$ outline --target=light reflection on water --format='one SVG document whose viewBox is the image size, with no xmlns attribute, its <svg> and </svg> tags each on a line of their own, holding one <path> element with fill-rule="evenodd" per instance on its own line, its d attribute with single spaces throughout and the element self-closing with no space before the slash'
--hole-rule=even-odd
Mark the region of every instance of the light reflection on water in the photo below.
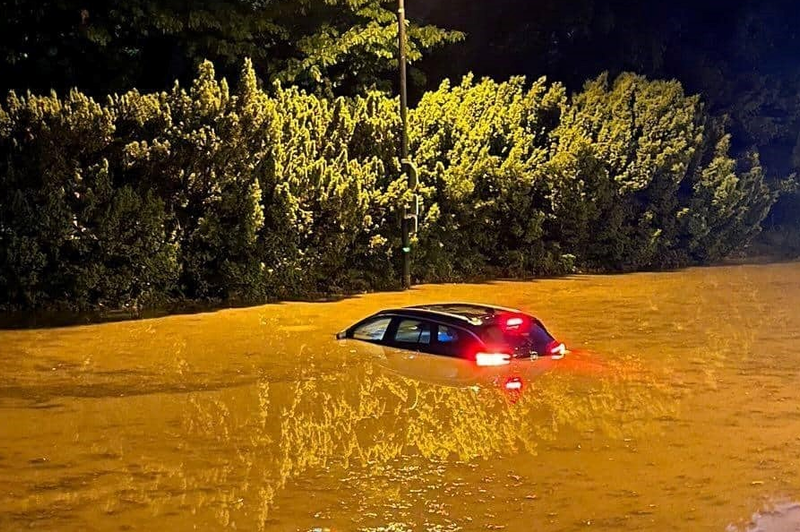
<svg viewBox="0 0 800 532">
<path fill-rule="evenodd" d="M 50 330 L 0 332 L 0 486 L 0 527 L 71 530 L 124 528 L 288 530 L 482 530 L 505 526 L 507 530 L 637 529 L 648 530 L 748 529 L 745 520 L 772 498 L 800 494 L 796 468 L 800 447 L 800 396 L 797 367 L 800 332 L 800 264 L 689 270 L 685 272 L 470 286 L 427 286 L 406 294 L 379 294 L 333 303 L 276 305 L 181 317 Z M 383 350 L 332 338 L 332 333 L 382 307 L 441 300 L 476 300 L 530 309 L 576 351 L 565 359 L 480 371 L 468 363 Z M 510 376 L 522 379 L 523 391 L 511 393 L 501 386 Z"/>
</svg>

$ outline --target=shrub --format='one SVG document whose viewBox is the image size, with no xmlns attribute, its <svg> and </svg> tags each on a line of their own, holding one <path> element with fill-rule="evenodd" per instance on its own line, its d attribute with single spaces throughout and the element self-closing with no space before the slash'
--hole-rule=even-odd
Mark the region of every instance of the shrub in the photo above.
<svg viewBox="0 0 800 532">
<path fill-rule="evenodd" d="M 64 97 L 10 94 L 0 110 L 0 305 L 19 308 L 145 305 L 172 298 L 252 301 L 397 286 L 400 205 L 411 198 L 395 156 L 400 127 L 396 101 L 378 93 L 351 99 L 324 99 L 293 88 L 260 89 L 249 61 L 234 92 L 206 61 L 191 86 L 162 93 L 113 95 L 103 105 L 74 90 Z M 515 78 L 503 83 L 467 77 L 456 87 L 447 83 L 425 96 L 410 115 L 412 149 L 419 168 L 424 210 L 415 246 L 415 273 L 419 280 L 438 281 L 480 276 L 558 274 L 580 267 L 602 270 L 631 270 L 715 261 L 748 241 L 757 231 L 775 196 L 764 184 L 757 153 L 740 162 L 728 156 L 729 140 L 719 122 L 707 116 L 698 97 L 686 97 L 678 82 L 652 81 L 627 73 L 611 83 L 602 75 L 570 99 L 561 85 Z"/>
<path fill-rule="evenodd" d="M 763 183 L 763 175 L 756 156 L 742 163 L 743 168 L 737 173 L 737 162 L 728 155 L 729 140 L 717 123 L 706 114 L 698 97 L 686 97 L 677 81 L 650 81 L 640 76 L 625 73 L 610 85 L 605 75 L 588 83 L 583 92 L 573 97 L 572 104 L 553 134 L 554 150 L 544 170 L 555 183 L 554 208 L 548 226 L 549 232 L 563 247 L 576 255 L 580 264 L 596 269 L 627 271 L 717 260 L 748 241 L 757 231 L 775 197 Z"/>
<path fill-rule="evenodd" d="M 552 183 L 540 170 L 548 159 L 551 135 L 566 105 L 565 90 L 559 85 L 548 86 L 543 78 L 527 87 L 523 78 L 515 78 L 502 84 L 486 79 L 477 84 L 468 75 L 459 86 L 452 87 L 446 82 L 435 92 L 425 95 L 413 114 L 414 140 L 412 148 L 420 169 L 420 181 L 425 184 L 426 201 L 430 204 L 421 231 L 420 262 L 425 276 L 432 279 L 454 279 L 493 272 L 498 274 L 557 273 L 561 263 L 557 242 L 553 242 L 544 231 L 544 221 L 551 209 Z"/>
<path fill-rule="evenodd" d="M 55 96 L 18 98 L 12 92 L 0 117 L 0 225 L 0 272 L 2 293 L 7 295 L 2 303 L 31 308 L 47 304 L 112 305 L 135 304 L 157 298 L 172 289 L 177 270 L 176 249 L 164 233 L 165 205 L 145 186 L 125 183 L 109 166 L 109 159 L 116 159 L 113 116 L 108 110 L 75 90 L 62 101 Z"/>
</svg>

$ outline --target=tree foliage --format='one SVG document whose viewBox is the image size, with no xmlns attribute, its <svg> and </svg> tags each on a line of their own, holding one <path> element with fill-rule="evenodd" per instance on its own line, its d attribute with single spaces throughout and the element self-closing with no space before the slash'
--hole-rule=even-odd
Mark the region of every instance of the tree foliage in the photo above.
<svg viewBox="0 0 800 532">
<path fill-rule="evenodd" d="M 758 230 L 776 195 L 766 186 L 756 153 L 738 162 L 729 155 L 729 136 L 706 114 L 698 97 L 687 97 L 678 82 L 650 81 L 643 77 L 625 73 L 610 84 L 605 74 L 587 84 L 583 91 L 568 100 L 562 85 L 548 85 L 542 78 L 528 87 L 521 77 L 502 84 L 487 79 L 475 84 L 470 77 L 453 89 L 448 83 L 423 98 L 414 114 L 416 152 L 432 207 L 421 236 L 424 253 L 421 268 L 433 278 L 457 278 L 488 270 L 500 274 L 561 273 L 576 265 L 604 271 L 627 271 L 717 261 L 747 242 Z"/>
<path fill-rule="evenodd" d="M 572 108 L 555 133 L 558 154 L 547 171 L 563 180 L 555 218 L 562 242 L 569 242 L 571 248 L 584 250 L 583 258 L 590 264 L 628 270 L 719 260 L 751 238 L 774 201 L 774 196 L 765 184 L 756 153 L 737 163 L 729 154 L 730 138 L 715 121 L 706 114 L 698 97 L 686 97 L 679 82 L 649 81 L 642 76 L 623 74 L 610 84 L 605 74 L 590 82 L 573 100 Z"/>
<path fill-rule="evenodd" d="M 145 305 L 172 298 L 254 301 L 275 298 L 395 286 L 399 237 L 398 206 L 411 198 L 395 156 L 399 132 L 397 101 L 377 92 L 352 98 L 329 99 L 278 85 L 268 93 L 259 88 L 252 64 L 247 61 L 235 91 L 205 61 L 190 87 L 144 94 L 135 90 L 98 102 L 74 89 L 63 97 L 9 94 L 0 115 L 0 305 L 27 308 L 58 305 L 83 307 Z M 612 83 L 602 75 L 570 99 L 562 85 L 514 78 L 507 82 L 467 79 L 426 94 L 411 115 L 411 144 L 420 168 L 424 206 L 415 259 L 418 280 L 461 279 L 474 276 L 556 274 L 581 266 L 610 272 L 715 261 L 753 237 L 774 199 L 755 154 L 738 162 L 729 155 L 729 135 L 706 114 L 698 98 L 685 96 L 680 85 L 625 74 Z"/>
<path fill-rule="evenodd" d="M 413 114 L 414 133 L 412 150 L 420 167 L 420 179 L 426 186 L 428 201 L 432 206 L 427 212 L 422 234 L 424 257 L 419 264 L 433 278 L 454 278 L 479 274 L 489 269 L 499 272 L 518 273 L 541 271 L 555 273 L 568 268 L 555 243 L 548 239 L 544 226 L 552 183 L 540 170 L 550 156 L 551 135 L 566 105 L 566 95 L 561 85 L 549 86 L 542 78 L 528 88 L 523 77 L 500 83 L 487 79 L 477 83 L 468 75 L 459 86 L 452 87 L 446 81 L 437 91 L 426 94 Z"/>
<path fill-rule="evenodd" d="M 0 62 L 5 74 L 0 89 L 66 90 L 76 86 L 92 94 L 123 91 L 135 86 L 161 90 L 177 77 L 185 79 L 204 58 L 212 59 L 225 74 L 234 74 L 245 57 L 251 57 L 261 77 L 337 93 L 356 92 L 376 86 L 385 86 L 396 66 L 397 26 L 394 3 L 381 0 L 116 0 L 98 3 L 71 0 L 45 0 L 34 2 L 10 0 L 4 4 L 4 15 L 0 20 Z M 463 35 L 431 26 L 409 25 L 409 59 L 416 62 L 427 50 L 462 39 Z"/>
<path fill-rule="evenodd" d="M 452 3 L 432 3 L 427 18 L 436 23 L 466 31 L 467 42 L 432 58 L 423 66 L 434 78 L 459 77 L 466 69 L 497 78 L 521 74 L 552 77 L 563 81 L 570 90 L 578 90 L 585 80 L 607 70 L 613 77 L 630 70 L 653 78 L 678 79 L 689 92 L 701 94 L 710 114 L 727 118 L 727 130 L 732 133 L 731 150 L 738 157 L 747 159 L 750 151 L 758 150 L 763 156 L 763 172 L 775 187 L 794 173 L 794 186 L 788 188 L 771 213 L 770 224 L 800 227 L 800 198 L 796 193 L 800 163 L 800 38 L 796 29 L 800 21 L 796 1 L 776 0 L 766 3 L 755 0 L 727 1 L 723 0 L 651 2 L 633 2 L 618 0 L 540 0 L 498 0 L 494 2 L 468 2 L 453 9 Z"/>
</svg>

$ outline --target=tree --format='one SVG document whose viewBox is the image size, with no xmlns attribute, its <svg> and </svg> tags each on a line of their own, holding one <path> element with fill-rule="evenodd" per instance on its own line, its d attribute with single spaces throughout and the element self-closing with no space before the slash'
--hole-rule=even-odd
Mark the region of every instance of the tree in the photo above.
<svg viewBox="0 0 800 532">
<path fill-rule="evenodd" d="M 654 79 L 678 79 L 690 94 L 701 94 L 710 115 L 726 117 L 733 155 L 746 158 L 753 149 L 761 152 L 764 175 L 776 189 L 788 175 L 800 173 L 800 37 L 800 13 L 794 0 L 757 1 L 695 0 L 655 0 L 644 2 L 621 0 L 541 0 L 500 0 L 493 2 L 434 3 L 425 17 L 430 22 L 464 30 L 469 38 L 446 57 L 434 53 L 422 66 L 437 75 L 432 78 L 459 78 L 466 70 L 495 78 L 505 78 L 512 75 L 545 76 L 563 81 L 569 90 L 579 90 L 584 81 L 606 70 L 613 77 L 628 70 Z M 770 223 L 800 227 L 800 196 L 785 193 L 772 210 Z"/>
<path fill-rule="evenodd" d="M 583 91 L 573 97 L 571 108 L 554 132 L 555 154 L 543 170 L 554 180 L 553 215 L 549 229 L 551 236 L 591 267 L 626 271 L 717 261 L 747 243 L 760 229 L 760 224 L 774 202 L 774 194 L 764 183 L 763 172 L 756 153 L 738 161 L 729 154 L 730 138 L 718 120 L 710 117 L 698 96 L 686 96 L 680 83 L 673 81 L 653 81 L 626 72 L 611 83 L 605 74 L 587 83 Z"/>
<path fill-rule="evenodd" d="M 38 2 L 7 0 L 0 24 L 0 60 L 4 73 L 1 89 L 65 90 L 76 86 L 94 96 L 132 88 L 162 90 L 176 78 L 186 80 L 203 59 L 213 60 L 223 75 L 234 76 L 245 57 L 251 57 L 261 77 L 334 93 L 351 93 L 375 86 L 385 88 L 389 74 L 396 64 L 396 19 L 390 3 L 380 0 L 115 0 L 100 2 L 89 0 L 45 0 Z M 409 25 L 410 61 L 415 61 L 432 48 L 459 40 L 463 35 L 431 26 Z"/>
</svg>

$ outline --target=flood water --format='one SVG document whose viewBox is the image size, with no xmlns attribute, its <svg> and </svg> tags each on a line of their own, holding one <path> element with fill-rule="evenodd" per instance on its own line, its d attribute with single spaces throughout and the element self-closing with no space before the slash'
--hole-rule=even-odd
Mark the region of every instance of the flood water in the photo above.
<svg viewBox="0 0 800 532">
<path fill-rule="evenodd" d="M 421 286 L 407 293 L 374 294 L 331 303 L 292 303 L 129 322 L 37 330 L 0 331 L 0 530 L 300 530 L 424 531 L 515 530 L 790 531 L 800 527 L 800 266 L 800 263 L 694 269 L 679 272 L 469 285 Z M 399 353 L 334 339 L 334 333 L 380 308 L 436 301 L 475 301 L 522 308 L 535 314 L 574 351 L 561 361 L 526 362 L 501 370 L 524 379 L 522 391 L 509 392 L 466 362 Z"/>
</svg>

